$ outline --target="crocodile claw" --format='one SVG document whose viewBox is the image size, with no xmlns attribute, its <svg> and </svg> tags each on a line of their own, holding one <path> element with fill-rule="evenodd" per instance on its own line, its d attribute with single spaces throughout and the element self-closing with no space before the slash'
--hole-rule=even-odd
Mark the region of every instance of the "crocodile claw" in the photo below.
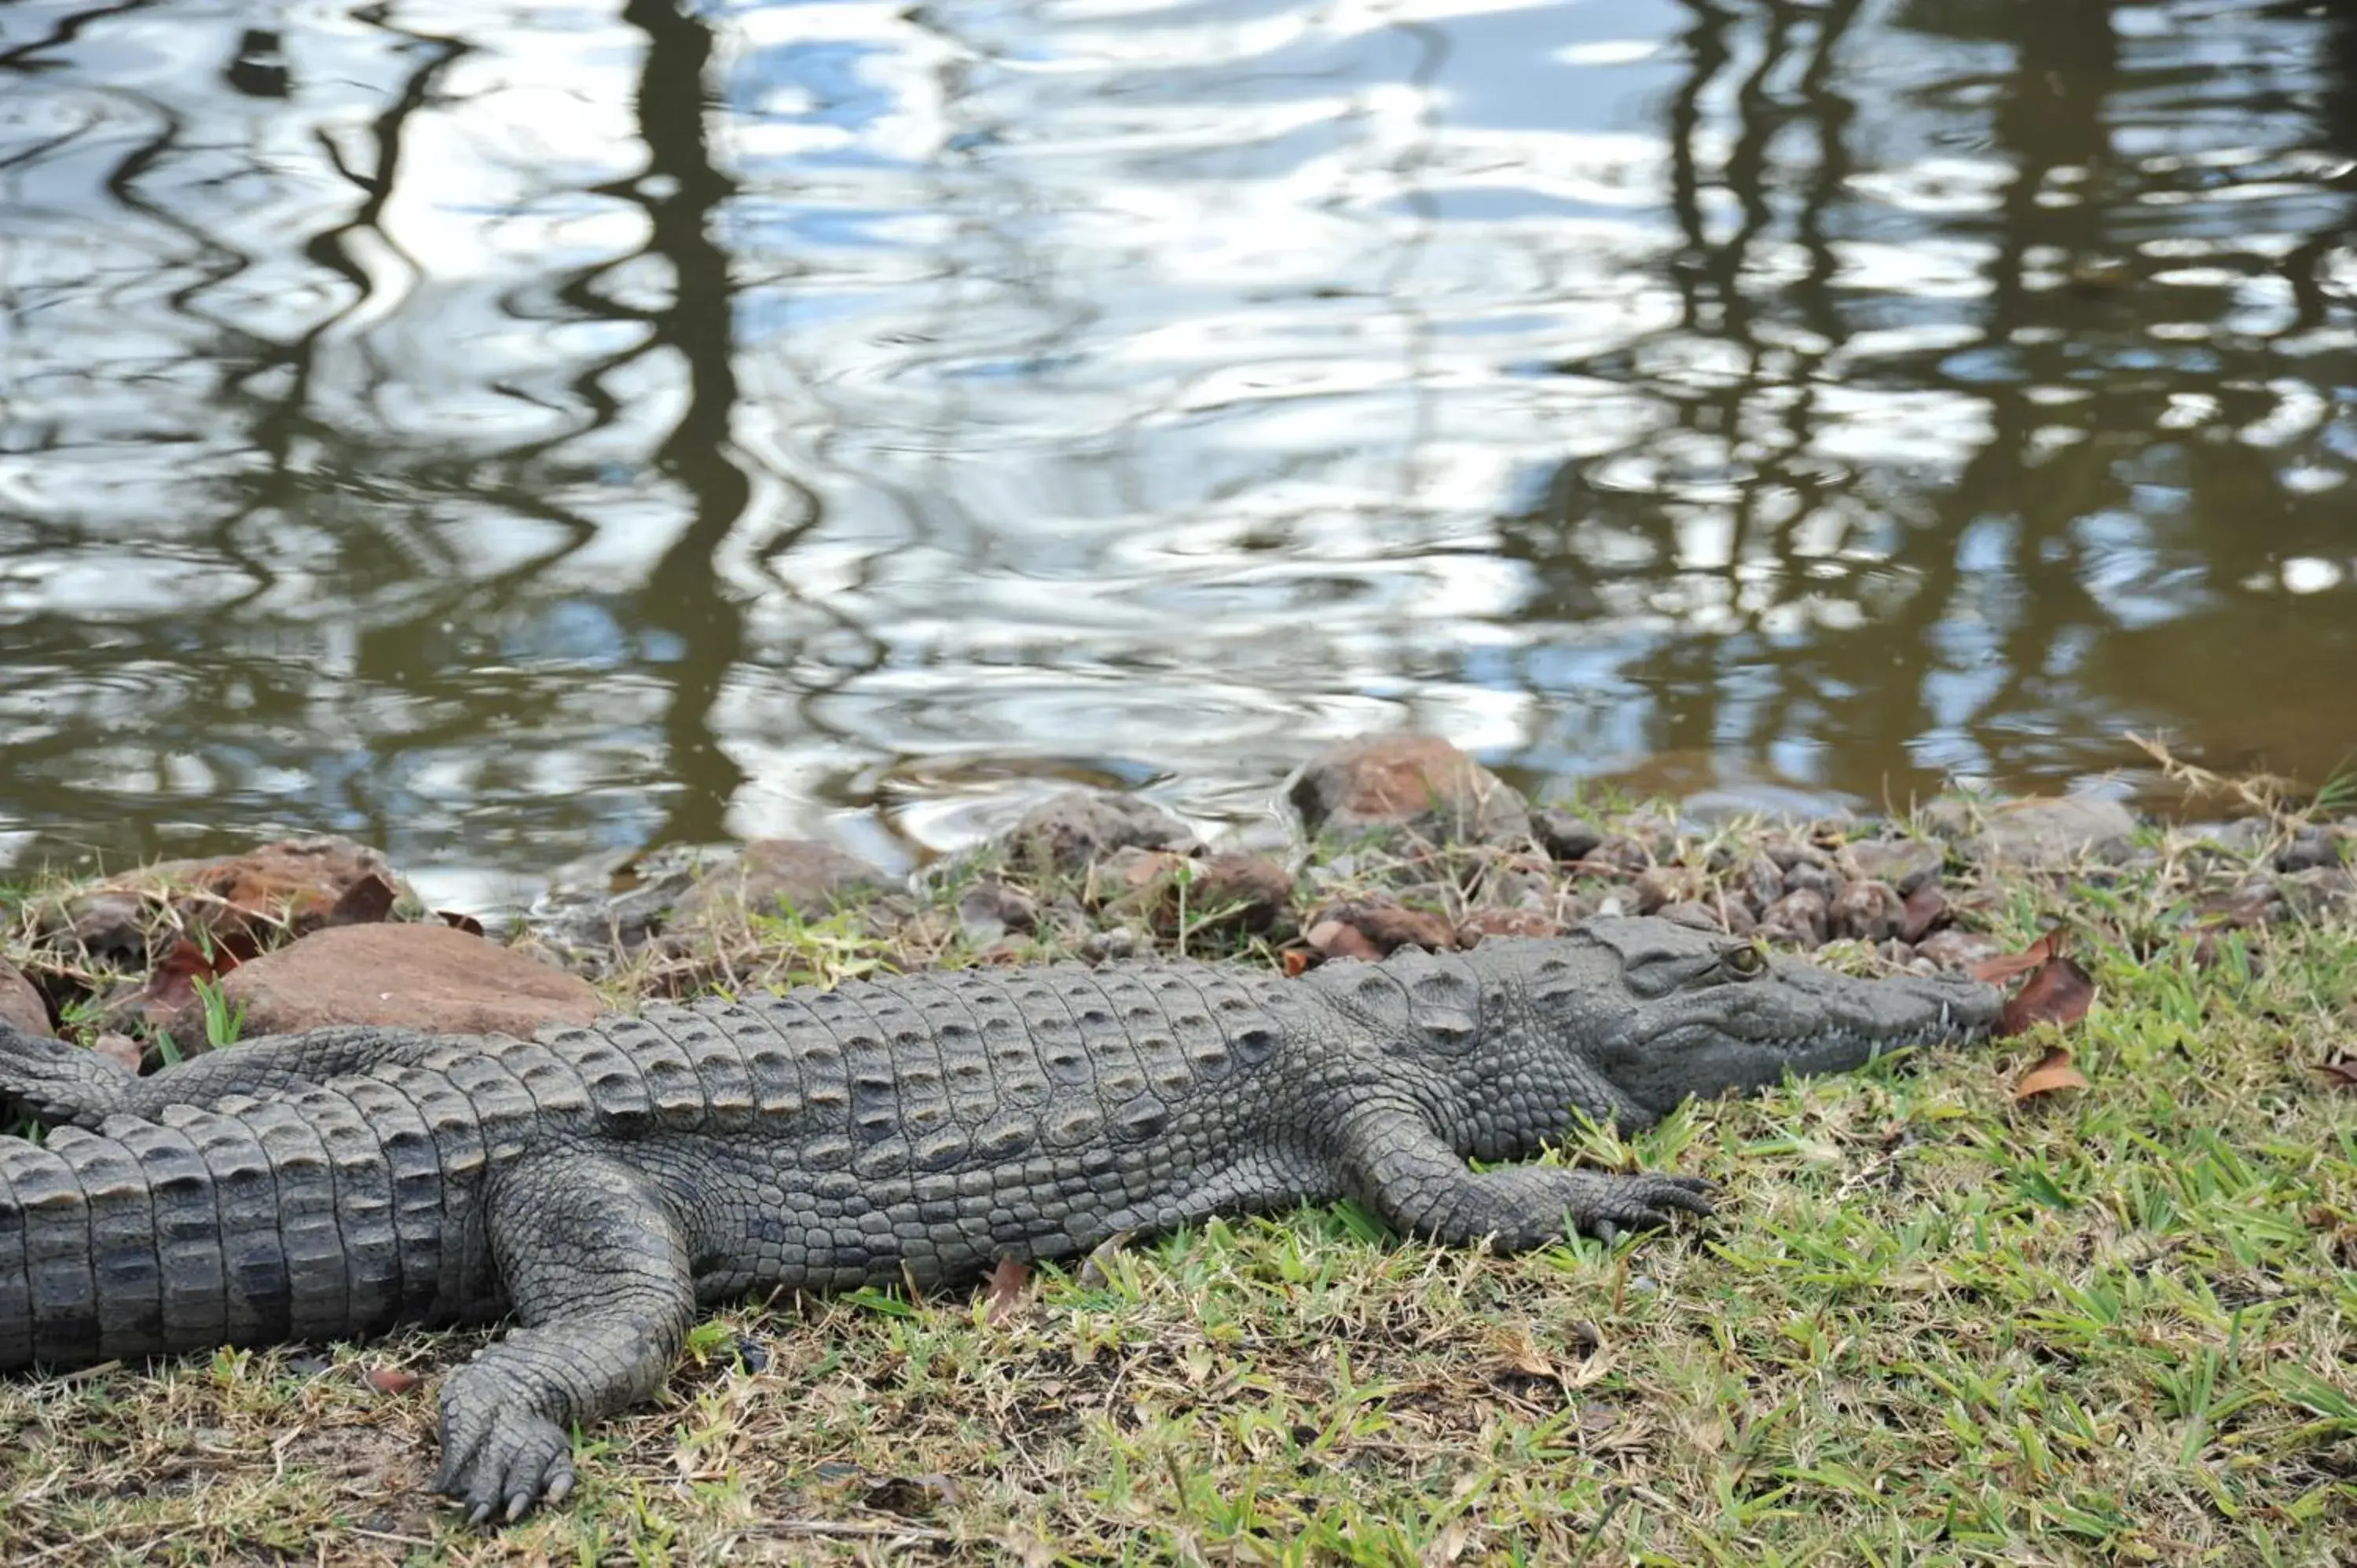
<svg viewBox="0 0 2357 1568">
<path fill-rule="evenodd" d="M 569 1494 L 575 1480 L 570 1436 L 562 1425 L 511 1402 L 492 1402 L 480 1397 L 486 1391 L 465 1386 L 463 1367 L 453 1372 L 443 1399 L 444 1457 L 433 1488 L 467 1509 L 467 1524 L 477 1529 L 491 1522 L 513 1523 L 538 1503 L 558 1504 Z"/>
</svg>

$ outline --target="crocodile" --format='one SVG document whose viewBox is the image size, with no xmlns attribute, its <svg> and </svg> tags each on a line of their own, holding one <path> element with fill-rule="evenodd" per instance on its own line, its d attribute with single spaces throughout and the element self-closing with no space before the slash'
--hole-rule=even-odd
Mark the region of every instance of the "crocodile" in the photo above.
<svg viewBox="0 0 2357 1568">
<path fill-rule="evenodd" d="M 575 1481 L 569 1429 L 651 1397 L 665 1380 L 697 1310 L 754 1291 L 958 1283 L 1009 1260 L 1065 1259 L 1122 1234 L 1351 1197 L 1401 1231 L 1445 1244 L 1524 1251 L 1579 1230 L 1604 1239 L 1711 1209 L 1711 1184 L 1692 1176 L 1524 1164 L 1578 1113 L 1628 1131 L 1644 1127 L 1684 1100 L 1857 1067 L 1888 1051 L 1983 1032 L 2000 1010 L 1994 989 L 1960 979 L 1857 979 L 1657 918 L 1595 919 L 1560 938 L 1488 940 L 1471 951 L 1333 962 L 1290 980 L 1237 966 L 1165 961 L 923 972 L 621 1014 L 521 1039 L 353 1026 L 253 1040 L 140 1077 L 87 1049 L 0 1030 L 0 1095 L 48 1127 L 40 1142 L 0 1137 L 0 1370 L 61 1368 L 216 1347 L 360 1337 L 405 1324 L 514 1323 L 442 1380 L 440 1490 L 479 1526 L 563 1500 Z"/>
</svg>

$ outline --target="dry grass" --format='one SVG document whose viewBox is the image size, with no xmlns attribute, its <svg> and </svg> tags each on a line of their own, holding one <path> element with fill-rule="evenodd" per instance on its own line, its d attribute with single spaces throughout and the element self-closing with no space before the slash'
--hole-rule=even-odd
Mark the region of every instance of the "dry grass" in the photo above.
<svg viewBox="0 0 2357 1568">
<path fill-rule="evenodd" d="M 2174 854 L 2086 881 L 1992 887 L 1978 918 L 2017 944 L 2057 911 L 2074 920 L 2103 1000 L 2072 1041 L 2091 1090 L 2016 1104 L 2007 1085 L 2040 1042 L 1944 1054 L 1684 1112 L 1627 1148 L 1590 1133 L 1572 1153 L 1707 1175 L 1728 1187 L 1721 1219 L 1609 1249 L 1582 1240 L 1506 1260 L 1398 1242 L 1347 1205 L 1135 1241 L 1092 1271 L 1042 1271 L 1035 1292 L 996 1318 L 981 1292 L 914 1302 L 887 1293 L 744 1305 L 701 1327 L 662 1402 L 581 1434 L 581 1488 L 565 1507 L 497 1536 L 469 1535 L 420 1490 L 433 1469 L 432 1380 L 482 1341 L 477 1334 L 414 1334 L 368 1346 L 235 1354 L 0 1384 L 0 1556 L 11 1563 L 1015 1561 L 1023 1563 L 2327 1563 L 2357 1560 L 2357 1102 L 2312 1069 L 2357 1035 L 2357 930 L 2340 923 L 2273 929 L 2255 964 L 2239 934 L 2201 970 L 2183 934 L 2187 865 Z M 878 956 L 855 915 L 750 923 L 704 984 L 839 977 Z M 387 1369 L 425 1376 L 404 1392 L 378 1391 Z"/>
</svg>

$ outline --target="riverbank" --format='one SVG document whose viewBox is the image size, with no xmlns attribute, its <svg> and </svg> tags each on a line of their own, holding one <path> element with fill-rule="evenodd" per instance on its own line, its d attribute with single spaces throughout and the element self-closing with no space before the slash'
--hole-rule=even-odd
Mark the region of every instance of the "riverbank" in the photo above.
<svg viewBox="0 0 2357 1568">
<path fill-rule="evenodd" d="M 0 1385 L 0 1552 L 78 1561 L 310 1557 L 502 1561 L 1009 1555 L 1017 1560 L 1693 1561 L 1835 1560 L 2327 1562 L 2357 1543 L 2357 1100 L 2343 1057 L 2357 1040 L 2357 830 L 2324 812 L 2246 798 L 2235 817 L 2164 828 L 2098 801 L 1936 802 L 1901 822 L 1695 822 L 1631 801 L 1534 806 L 1437 743 L 1375 741 L 1313 761 L 1290 789 L 1296 835 L 1225 851 L 1124 797 L 1053 800 L 995 842 L 901 884 L 823 846 L 768 843 L 658 856 L 550 897 L 505 933 L 417 906 L 393 865 L 337 840 L 7 895 L 5 952 L 43 1026 L 149 1062 L 247 1034 L 337 1020 L 515 1027 L 647 996 L 827 982 L 878 968 L 1177 951 L 1292 970 L 1392 950 L 1546 933 L 1597 912 L 1655 912 L 1760 938 L 1859 972 L 1985 965 L 2061 927 L 2099 992 L 2083 1021 L 1681 1112 L 1636 1140 L 1575 1133 L 1569 1157 L 1705 1175 L 1727 1187 L 1720 1219 L 1663 1235 L 1494 1260 L 1397 1241 L 1349 1205 L 1142 1240 L 1087 1265 L 924 1300 L 877 1293 L 732 1308 L 698 1330 L 663 1402 L 599 1426 L 574 1501 L 496 1540 L 467 1536 L 428 1498 L 435 1379 L 484 1337 L 421 1333 Z M 2077 1079 L 2033 1074 L 2061 1047 Z"/>
</svg>

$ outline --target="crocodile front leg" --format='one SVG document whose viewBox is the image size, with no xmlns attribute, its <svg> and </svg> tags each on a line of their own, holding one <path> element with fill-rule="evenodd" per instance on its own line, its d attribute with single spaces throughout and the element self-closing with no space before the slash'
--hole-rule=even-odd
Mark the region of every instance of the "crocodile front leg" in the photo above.
<svg viewBox="0 0 2357 1568">
<path fill-rule="evenodd" d="M 1477 1172 L 1436 1133 L 1422 1110 L 1407 1098 L 1384 1096 L 1355 1105 L 1340 1119 L 1333 1146 L 1352 1196 L 1374 1209 L 1396 1230 L 1451 1246 L 1488 1245 L 1503 1252 L 1526 1251 L 1563 1238 L 1566 1224 L 1609 1241 L 1622 1230 L 1665 1226 L 1674 1208 L 1709 1216 L 1711 1183 L 1699 1178 L 1646 1173 L 1631 1175 L 1519 1164 Z"/>
<path fill-rule="evenodd" d="M 537 1501 L 560 1502 L 574 1483 L 569 1429 L 646 1399 L 662 1386 L 694 1314 L 694 1296 L 687 1249 L 673 1215 L 645 1177 L 587 1152 L 551 1150 L 502 1169 L 490 1187 L 486 1215 L 493 1252 L 521 1326 L 446 1376 L 440 1397 L 443 1462 L 434 1487 L 467 1507 L 469 1524 L 519 1517 Z"/>
</svg>

